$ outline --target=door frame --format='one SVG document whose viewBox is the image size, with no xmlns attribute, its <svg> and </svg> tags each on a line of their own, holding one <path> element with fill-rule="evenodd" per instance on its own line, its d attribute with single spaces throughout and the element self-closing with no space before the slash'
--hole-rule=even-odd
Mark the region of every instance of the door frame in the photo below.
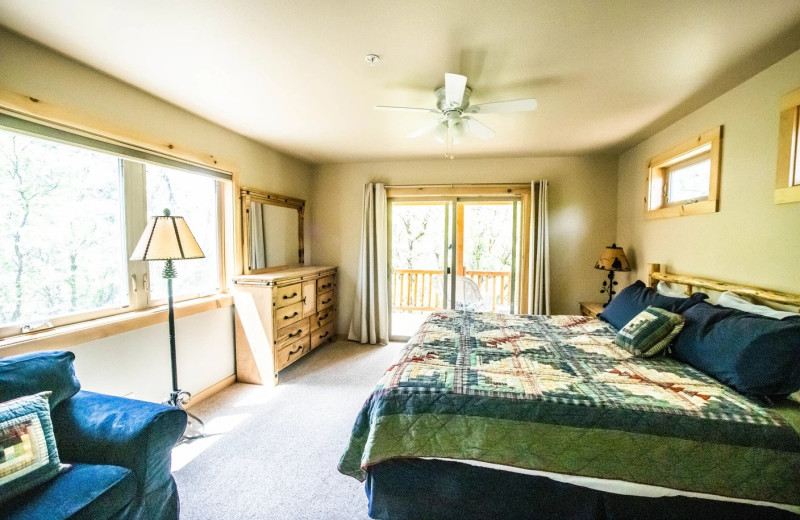
<svg viewBox="0 0 800 520">
<path fill-rule="evenodd" d="M 458 198 L 471 199 L 479 199 L 483 197 L 494 199 L 518 199 L 520 202 L 521 220 L 520 238 L 517 249 L 519 257 L 519 313 L 524 314 L 529 312 L 527 295 L 530 284 L 530 256 L 532 201 L 531 184 L 514 183 L 516 184 L 461 184 L 417 185 L 389 185 L 385 186 L 388 205 L 395 200 L 410 200 L 452 202 L 451 211 L 445 214 L 450 220 L 449 224 L 452 230 L 447 230 L 455 235 L 457 218 L 455 214 Z M 453 247 L 450 254 L 451 276 L 450 284 L 445 284 L 445 296 L 451 309 L 455 307 L 454 298 L 449 297 L 447 286 L 454 287 L 455 278 L 456 248 Z M 388 217 L 388 253 L 391 253 L 392 218 L 390 209 Z M 391 313 L 390 311 L 389 324 L 391 332 Z"/>
</svg>

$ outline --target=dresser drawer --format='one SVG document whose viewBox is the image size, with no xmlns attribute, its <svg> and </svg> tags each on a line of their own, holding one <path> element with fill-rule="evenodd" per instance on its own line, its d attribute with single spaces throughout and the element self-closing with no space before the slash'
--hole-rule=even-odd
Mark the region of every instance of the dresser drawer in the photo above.
<svg viewBox="0 0 800 520">
<path fill-rule="evenodd" d="M 317 293 L 320 294 L 332 290 L 335 284 L 335 275 L 331 275 L 324 277 L 317 279 Z"/>
<path fill-rule="evenodd" d="M 295 340 L 308 335 L 309 331 L 309 318 L 305 318 L 297 322 L 278 329 L 275 337 L 275 341 L 277 344 L 281 344 L 285 342 Z"/>
<path fill-rule="evenodd" d="M 330 307 L 334 304 L 334 291 L 330 291 L 325 293 L 317 295 L 317 312 L 321 311 Z"/>
<path fill-rule="evenodd" d="M 324 342 L 334 337 L 335 335 L 335 322 L 331 322 L 326 325 L 311 332 L 311 347 L 312 349 L 317 347 Z"/>
<path fill-rule="evenodd" d="M 280 308 L 275 311 L 276 328 L 281 328 L 301 320 L 303 319 L 303 303 L 299 302 L 288 306 Z"/>
<path fill-rule="evenodd" d="M 276 370 L 281 370 L 310 351 L 310 338 L 307 336 L 300 340 L 293 342 L 287 344 L 277 351 L 275 363 L 276 363 Z"/>
<path fill-rule="evenodd" d="M 275 288 L 275 296 L 276 308 L 280 308 L 300 302 L 302 298 L 301 293 L 301 283 Z"/>
<path fill-rule="evenodd" d="M 311 328 L 314 329 L 321 327 L 329 323 L 335 319 L 335 312 L 333 307 L 317 312 L 316 316 L 312 317 Z"/>
</svg>

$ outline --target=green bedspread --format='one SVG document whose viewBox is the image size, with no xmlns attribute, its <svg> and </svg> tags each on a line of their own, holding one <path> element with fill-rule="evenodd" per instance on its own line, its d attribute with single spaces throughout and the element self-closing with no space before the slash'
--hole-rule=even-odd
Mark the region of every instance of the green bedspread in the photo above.
<svg viewBox="0 0 800 520">
<path fill-rule="evenodd" d="M 398 362 L 389 367 L 357 417 L 348 446 L 339 463 L 339 471 L 363 481 L 368 466 L 396 457 L 432 457 L 475 460 L 543 471 L 633 482 L 736 498 L 800 505 L 800 435 L 778 413 L 742 396 L 695 369 L 668 358 L 638 359 L 613 344 L 614 329 L 598 319 L 573 316 L 535 316 L 445 311 L 432 314 L 405 347 Z"/>
</svg>

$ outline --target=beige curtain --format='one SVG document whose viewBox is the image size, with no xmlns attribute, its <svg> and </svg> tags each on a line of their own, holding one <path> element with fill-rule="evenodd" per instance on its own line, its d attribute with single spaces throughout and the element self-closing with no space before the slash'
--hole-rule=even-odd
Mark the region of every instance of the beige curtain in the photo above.
<svg viewBox="0 0 800 520">
<path fill-rule="evenodd" d="M 542 180 L 537 182 L 533 182 L 531 188 L 531 199 L 536 202 L 531 212 L 530 239 L 530 262 L 529 269 L 531 282 L 529 285 L 528 306 L 530 314 L 537 314 L 550 315 L 550 272 L 548 202 L 547 203 L 548 180 Z"/>
<path fill-rule="evenodd" d="M 387 204 L 385 186 L 380 183 L 370 183 L 365 186 L 363 202 L 360 252 L 356 291 L 352 317 L 347 339 L 372 344 L 387 344 L 389 339 L 388 325 L 389 321 L 389 310 L 387 272 Z"/>
</svg>

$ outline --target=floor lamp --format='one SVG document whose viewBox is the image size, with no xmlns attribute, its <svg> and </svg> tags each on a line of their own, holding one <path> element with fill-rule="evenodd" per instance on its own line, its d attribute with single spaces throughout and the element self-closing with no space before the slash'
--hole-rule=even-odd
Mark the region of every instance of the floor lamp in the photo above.
<svg viewBox="0 0 800 520">
<path fill-rule="evenodd" d="M 164 404 L 183 409 L 191 396 L 190 392 L 179 390 L 177 375 L 175 334 L 172 281 L 177 275 L 173 260 L 198 259 L 205 257 L 183 217 L 170 215 L 169 209 L 164 209 L 164 215 L 151 217 L 130 259 L 134 261 L 166 261 L 162 274 L 163 278 L 167 280 L 168 296 L 168 317 L 170 344 L 172 379 L 172 390 Z M 197 430 L 197 434 L 183 434 L 182 438 L 191 439 L 204 437 L 204 423 L 198 418 L 187 411 L 190 420 L 186 431 Z M 190 429 L 192 419 L 196 424 Z"/>
</svg>

